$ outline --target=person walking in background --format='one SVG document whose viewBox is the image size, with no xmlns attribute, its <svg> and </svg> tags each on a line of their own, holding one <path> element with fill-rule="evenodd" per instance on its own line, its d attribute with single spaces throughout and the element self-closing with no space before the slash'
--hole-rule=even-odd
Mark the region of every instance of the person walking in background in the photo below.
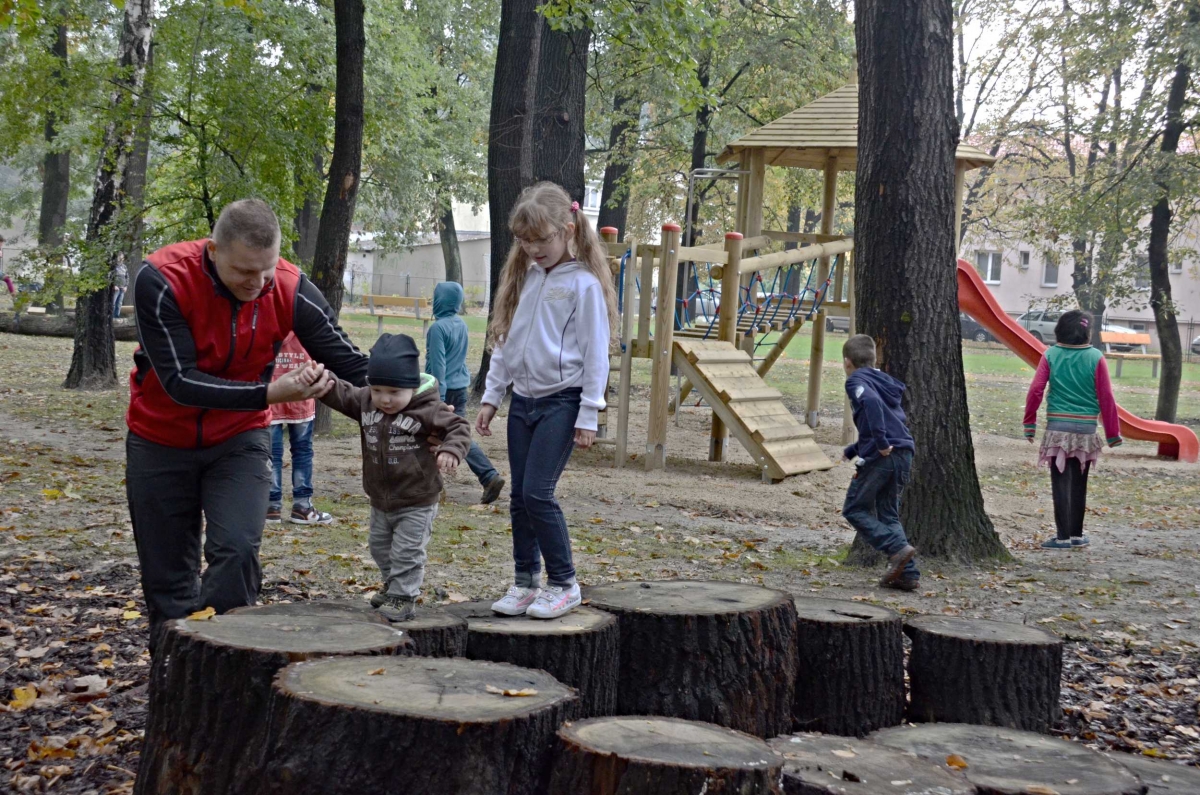
<svg viewBox="0 0 1200 795">
<path fill-rule="evenodd" d="M 271 453 L 273 477 L 266 519 L 267 523 L 280 523 L 282 519 L 282 482 L 283 452 L 285 428 L 289 439 L 291 454 L 292 509 L 288 520 L 295 524 L 329 524 L 334 520 L 330 514 L 316 510 L 312 505 L 313 487 L 313 453 L 312 442 L 316 405 L 315 398 L 301 401 L 271 405 Z M 312 361 L 293 332 L 283 342 L 277 355 L 272 380 L 276 380 L 296 370 L 304 368 Z"/>
<path fill-rule="evenodd" d="M 465 418 L 470 374 L 466 363 L 469 339 L 466 322 L 458 315 L 463 303 L 464 293 L 462 286 L 455 282 L 441 282 L 435 286 L 433 297 L 433 309 L 435 320 L 426 333 L 426 373 L 437 379 L 443 401 L 453 407 L 456 414 Z M 506 481 L 501 477 L 488 457 L 476 442 L 472 441 L 466 459 L 467 464 L 483 488 L 481 504 L 490 504 L 500 496 Z"/>
<path fill-rule="evenodd" d="M 1047 423 L 1039 455 L 1039 465 L 1049 466 L 1057 536 L 1040 545 L 1048 549 L 1067 549 L 1087 546 L 1090 539 L 1083 533 L 1088 475 L 1105 444 L 1097 433 L 1097 416 L 1102 420 L 1109 447 L 1122 445 L 1117 407 L 1103 353 L 1091 345 L 1092 316 L 1087 312 L 1073 310 L 1062 314 L 1055 327 L 1056 344 L 1048 348 L 1040 361 L 1027 395 L 1024 419 L 1024 435 L 1030 443 L 1034 442 L 1037 425 L 1037 414 L 1048 386 Z"/>
<path fill-rule="evenodd" d="M 117 253 L 117 265 L 113 272 L 113 319 L 118 319 L 121 315 L 121 308 L 128 284 L 128 273 L 123 253 Z"/>
<path fill-rule="evenodd" d="M 14 284 L 11 278 L 5 269 L 3 248 L 6 240 L 3 236 L 0 236 L 0 280 L 3 280 L 11 297 L 15 297 L 16 292 Z"/>
</svg>

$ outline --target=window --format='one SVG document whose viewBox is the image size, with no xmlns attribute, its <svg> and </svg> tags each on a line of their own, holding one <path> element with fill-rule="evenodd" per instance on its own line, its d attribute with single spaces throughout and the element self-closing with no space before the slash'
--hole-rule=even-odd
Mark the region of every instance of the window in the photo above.
<svg viewBox="0 0 1200 795">
<path fill-rule="evenodd" d="M 977 269 L 984 281 L 989 284 L 999 284 L 1001 277 L 1001 254 L 998 252 L 977 251 Z"/>
<path fill-rule="evenodd" d="M 1043 267 L 1041 283 L 1042 287 L 1058 287 L 1059 260 L 1057 252 L 1048 251 L 1043 253 Z"/>
<path fill-rule="evenodd" d="M 1137 260 L 1133 276 L 1135 289 L 1142 290 L 1149 290 L 1151 286 L 1151 280 L 1149 267 L 1148 256 L 1140 255 Z"/>
<path fill-rule="evenodd" d="M 1131 323 L 1131 328 L 1135 331 L 1141 333 L 1146 333 L 1146 325 L 1143 323 Z"/>
<path fill-rule="evenodd" d="M 589 185 L 585 188 L 584 209 L 597 210 L 600 208 L 601 194 L 598 189 Z"/>
<path fill-rule="evenodd" d="M 1176 258 L 1170 262 L 1169 269 L 1171 273 L 1178 274 L 1183 273 L 1183 264 L 1182 259 Z"/>
<path fill-rule="evenodd" d="M 1019 266 L 1020 270 L 1025 271 L 1030 267 L 1030 252 L 1026 251 L 1021 251 L 1019 254 Z"/>
</svg>

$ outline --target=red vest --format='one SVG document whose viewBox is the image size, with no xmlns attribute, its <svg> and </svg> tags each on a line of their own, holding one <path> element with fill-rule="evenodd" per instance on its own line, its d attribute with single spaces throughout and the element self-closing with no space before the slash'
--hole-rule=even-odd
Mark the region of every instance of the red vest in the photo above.
<svg viewBox="0 0 1200 795">
<path fill-rule="evenodd" d="M 284 341 L 277 356 L 272 381 L 276 380 L 290 372 L 304 366 L 312 360 L 293 332 Z M 270 405 L 271 423 L 301 423 L 314 419 L 316 410 L 316 399 L 308 400 Z"/>
<path fill-rule="evenodd" d="M 208 267 L 204 253 L 207 239 L 174 244 L 160 249 L 146 258 L 146 264 L 157 269 L 167 281 L 195 342 L 198 370 L 213 376 L 232 381 L 269 381 L 278 346 L 292 330 L 295 298 L 301 275 L 295 266 L 280 258 L 274 278 L 253 302 L 242 304 L 230 297 Z M 126 421 L 131 431 L 150 441 L 171 447 L 194 448 L 215 446 L 240 433 L 270 425 L 270 411 L 234 411 L 195 408 L 176 403 L 163 388 L 152 367 L 139 378 L 136 366 L 131 374 L 131 399 Z"/>
</svg>

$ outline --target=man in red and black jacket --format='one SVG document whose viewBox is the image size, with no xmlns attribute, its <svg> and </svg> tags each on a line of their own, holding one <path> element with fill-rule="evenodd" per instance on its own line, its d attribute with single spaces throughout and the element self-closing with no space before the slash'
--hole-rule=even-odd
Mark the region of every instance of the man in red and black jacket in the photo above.
<svg viewBox="0 0 1200 795">
<path fill-rule="evenodd" d="M 153 252 L 139 270 L 133 285 L 139 343 L 131 376 L 131 398 L 127 418 L 127 493 L 153 638 L 162 622 L 210 606 L 219 613 L 256 602 L 262 578 L 258 555 L 272 480 L 268 405 L 322 397 L 334 384 L 333 374 L 356 385 L 365 385 L 368 359 L 343 333 L 323 296 L 295 266 L 279 257 L 280 231 L 275 213 L 261 200 L 242 200 L 226 206 L 214 228 L 212 239 L 178 243 Z M 316 362 L 271 382 L 273 367 L 280 345 L 292 331 Z M 199 575 L 202 527 L 207 570 Z"/>
</svg>

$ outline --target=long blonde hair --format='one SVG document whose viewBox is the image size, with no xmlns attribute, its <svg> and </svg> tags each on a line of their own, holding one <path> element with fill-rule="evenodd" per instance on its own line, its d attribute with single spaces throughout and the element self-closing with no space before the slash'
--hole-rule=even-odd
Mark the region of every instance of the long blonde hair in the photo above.
<svg viewBox="0 0 1200 795">
<path fill-rule="evenodd" d="M 510 214 L 509 228 L 517 238 L 548 237 L 565 229 L 569 223 L 574 223 L 576 229 L 568 246 L 576 261 L 598 279 L 605 299 L 610 327 L 610 340 L 614 339 L 618 322 L 616 294 L 605 248 L 583 212 L 573 208 L 572 200 L 564 189 L 555 183 L 544 181 L 525 188 L 520 194 Z M 503 267 L 497 292 L 488 338 L 489 349 L 502 344 L 508 335 L 521 293 L 531 266 L 531 260 L 524 252 L 518 239 L 514 241 Z"/>
</svg>

